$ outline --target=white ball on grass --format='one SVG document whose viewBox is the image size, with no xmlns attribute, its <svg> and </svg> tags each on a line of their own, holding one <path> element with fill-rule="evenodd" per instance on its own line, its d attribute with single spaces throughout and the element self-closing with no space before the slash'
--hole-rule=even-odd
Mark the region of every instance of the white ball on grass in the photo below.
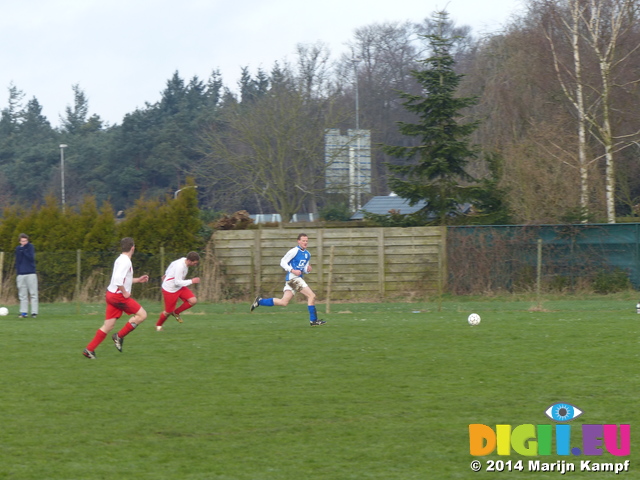
<svg viewBox="0 0 640 480">
<path fill-rule="evenodd" d="M 468 322 L 469 324 L 474 326 L 479 324 L 481 320 L 481 318 L 478 314 L 474 313 L 471 313 L 468 318 Z"/>
</svg>

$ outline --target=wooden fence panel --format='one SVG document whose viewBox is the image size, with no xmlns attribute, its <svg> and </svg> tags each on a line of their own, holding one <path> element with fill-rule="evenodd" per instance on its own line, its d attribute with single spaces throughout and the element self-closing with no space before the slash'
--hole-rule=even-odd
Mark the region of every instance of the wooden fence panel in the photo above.
<svg viewBox="0 0 640 480">
<path fill-rule="evenodd" d="M 309 249 L 311 256 L 312 273 L 305 276 L 306 281 L 322 301 L 327 290 L 329 271 L 333 272 L 331 298 L 337 300 L 394 297 L 406 295 L 432 295 L 442 291 L 445 279 L 445 263 L 446 227 L 413 227 L 409 228 L 356 228 L 334 229 L 305 228 L 304 232 L 309 236 Z M 217 231 L 214 235 L 214 252 L 220 264 L 224 280 L 249 297 L 256 294 L 279 296 L 284 284 L 284 273 L 279 263 L 286 251 L 296 245 L 297 230 L 289 228 L 235 231 Z M 332 249 L 334 261 L 333 269 L 330 263 Z"/>
</svg>

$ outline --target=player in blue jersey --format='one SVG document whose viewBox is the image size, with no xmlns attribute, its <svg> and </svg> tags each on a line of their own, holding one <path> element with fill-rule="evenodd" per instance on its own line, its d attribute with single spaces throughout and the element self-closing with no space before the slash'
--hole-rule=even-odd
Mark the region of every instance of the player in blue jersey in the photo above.
<svg viewBox="0 0 640 480">
<path fill-rule="evenodd" d="M 303 279 L 303 274 L 311 272 L 310 254 L 307 249 L 308 241 L 308 236 L 303 233 L 298 235 L 297 246 L 289 250 L 281 260 L 280 265 L 287 272 L 285 282 L 284 292 L 282 298 L 266 298 L 256 297 L 250 309 L 252 311 L 259 306 L 286 306 L 296 293 L 299 292 L 306 296 L 307 300 L 311 326 L 325 325 L 325 321 L 318 319 L 315 304 L 316 295 Z"/>
</svg>

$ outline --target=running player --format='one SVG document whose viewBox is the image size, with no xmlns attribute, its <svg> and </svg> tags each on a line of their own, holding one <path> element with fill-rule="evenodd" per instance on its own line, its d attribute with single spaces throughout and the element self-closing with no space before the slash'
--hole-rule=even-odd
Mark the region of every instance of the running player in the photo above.
<svg viewBox="0 0 640 480">
<path fill-rule="evenodd" d="M 162 290 L 164 301 L 164 310 L 161 314 L 156 324 L 156 331 L 162 331 L 164 323 L 170 315 L 173 315 L 179 323 L 183 322 L 179 314 L 192 307 L 198 302 L 195 294 L 187 287 L 192 284 L 198 284 L 200 281 L 199 277 L 195 277 L 189 280 L 185 279 L 188 272 L 188 268 L 198 265 L 200 258 L 198 252 L 189 252 L 186 256 L 172 262 L 168 267 L 163 277 Z M 176 309 L 177 302 L 180 299 L 183 303 Z"/>
<path fill-rule="evenodd" d="M 124 337 L 130 333 L 147 318 L 147 313 L 144 308 L 140 306 L 138 302 L 131 297 L 132 283 L 146 283 L 149 278 L 147 274 L 134 279 L 131 258 L 135 250 L 135 244 L 133 238 L 128 237 L 121 239 L 121 255 L 115 260 L 111 280 L 106 293 L 106 311 L 104 324 L 97 331 L 93 339 L 82 352 L 86 358 L 92 359 L 96 358 L 95 350 L 113 328 L 117 320 L 124 313 L 132 316 L 119 332 L 113 334 L 112 338 L 117 349 L 122 352 Z"/>
<path fill-rule="evenodd" d="M 308 243 L 308 236 L 302 232 L 298 237 L 297 241 L 298 245 L 289 250 L 282 258 L 280 264 L 283 269 L 287 272 L 285 280 L 285 285 L 282 298 L 263 298 L 259 296 L 255 299 L 250 308 L 251 312 L 259 306 L 286 306 L 293 297 L 297 291 L 301 293 L 307 298 L 308 309 L 310 318 L 310 325 L 315 326 L 324 325 L 326 322 L 318 318 L 315 303 L 316 295 L 303 279 L 304 273 L 310 273 L 312 268 L 310 262 L 311 255 L 307 249 Z"/>
</svg>

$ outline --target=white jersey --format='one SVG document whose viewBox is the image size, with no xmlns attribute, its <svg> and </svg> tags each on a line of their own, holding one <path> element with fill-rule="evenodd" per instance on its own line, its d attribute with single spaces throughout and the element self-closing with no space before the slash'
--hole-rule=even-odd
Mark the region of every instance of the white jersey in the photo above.
<svg viewBox="0 0 640 480">
<path fill-rule="evenodd" d="M 132 263 L 130 257 L 123 253 L 115 260 L 112 276 L 110 283 L 107 289 L 109 292 L 116 293 L 122 293 L 119 288 L 119 286 L 123 286 L 127 292 L 131 293 L 133 278 L 133 272 Z"/>
<path fill-rule="evenodd" d="M 285 281 L 289 281 L 296 276 L 290 272 L 293 270 L 300 270 L 301 272 L 300 278 L 306 273 L 308 273 L 310 258 L 311 256 L 308 250 L 303 250 L 298 245 L 288 251 L 281 260 L 280 265 L 287 273 Z"/>
<path fill-rule="evenodd" d="M 162 289 L 173 294 L 182 288 L 192 284 L 192 280 L 184 280 L 188 272 L 188 267 L 186 264 L 186 256 L 171 263 L 166 270 L 164 280 L 162 284 Z"/>
</svg>

